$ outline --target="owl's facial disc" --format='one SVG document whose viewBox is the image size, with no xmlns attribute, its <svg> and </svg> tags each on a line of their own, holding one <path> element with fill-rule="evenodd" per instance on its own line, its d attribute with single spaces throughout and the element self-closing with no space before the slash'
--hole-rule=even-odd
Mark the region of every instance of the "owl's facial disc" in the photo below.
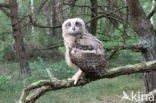
<svg viewBox="0 0 156 103">
<path fill-rule="evenodd" d="M 81 31 L 82 27 L 82 26 L 80 22 L 71 22 L 73 23 L 69 22 L 66 24 L 66 28 L 67 27 L 69 34 L 70 34 L 74 35 L 82 32 L 82 29 Z"/>
</svg>

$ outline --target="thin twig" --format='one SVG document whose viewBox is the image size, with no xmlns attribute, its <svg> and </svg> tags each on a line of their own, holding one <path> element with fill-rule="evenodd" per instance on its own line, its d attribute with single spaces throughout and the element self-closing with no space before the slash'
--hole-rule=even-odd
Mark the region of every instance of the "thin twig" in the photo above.
<svg viewBox="0 0 156 103">
<path fill-rule="evenodd" d="M 86 24 L 90 23 L 92 20 L 98 19 L 99 19 L 107 15 L 109 15 L 122 9 L 127 7 L 128 6 L 123 6 L 121 7 L 116 9 L 106 13 L 99 16 L 95 16 L 97 17 L 91 19 L 91 20 L 87 21 Z"/>
<path fill-rule="evenodd" d="M 49 69 L 47 67 L 46 70 L 48 74 L 48 76 L 49 76 L 52 81 L 53 79 L 53 77 Z"/>
</svg>

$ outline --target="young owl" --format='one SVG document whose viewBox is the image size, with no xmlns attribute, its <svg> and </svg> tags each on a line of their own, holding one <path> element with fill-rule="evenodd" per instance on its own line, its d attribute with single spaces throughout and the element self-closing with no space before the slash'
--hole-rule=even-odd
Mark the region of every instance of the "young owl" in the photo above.
<svg viewBox="0 0 156 103">
<path fill-rule="evenodd" d="M 68 65 L 78 70 L 73 77 L 68 79 L 69 80 L 74 80 L 74 84 L 77 84 L 78 81 L 83 74 L 87 75 L 86 76 L 86 77 L 93 78 L 101 76 L 101 71 L 106 65 L 106 61 L 104 55 L 104 51 L 102 43 L 95 37 L 90 34 L 85 32 L 85 24 L 83 20 L 79 18 L 72 18 L 74 19 L 69 19 L 65 21 L 62 25 L 62 35 L 64 39 L 64 43 L 66 50 L 65 56 L 66 62 Z"/>
</svg>

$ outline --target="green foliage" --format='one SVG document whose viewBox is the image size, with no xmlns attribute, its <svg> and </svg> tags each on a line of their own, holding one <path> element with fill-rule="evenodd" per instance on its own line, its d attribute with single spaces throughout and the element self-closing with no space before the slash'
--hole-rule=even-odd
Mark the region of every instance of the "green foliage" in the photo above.
<svg viewBox="0 0 156 103">
<path fill-rule="evenodd" d="M 4 91 L 6 88 L 10 89 L 13 85 L 11 83 L 11 76 L 3 75 L 1 76 L 0 77 L 0 91 Z"/>
<path fill-rule="evenodd" d="M 64 61 L 60 61 L 60 62 L 53 63 L 49 61 L 50 62 L 45 61 L 40 57 L 39 56 L 37 60 L 30 63 L 30 67 L 33 73 L 34 73 L 36 74 L 32 75 L 32 79 L 33 78 L 41 79 L 40 78 L 48 79 L 49 77 L 47 74 L 46 68 L 47 68 L 51 71 L 52 75 L 53 75 L 59 78 L 66 78 L 73 74 L 75 70 L 72 68 L 69 67 L 69 65 L 68 67 Z M 62 75 L 59 74 L 61 73 Z"/>
<path fill-rule="evenodd" d="M 65 51 L 65 47 L 59 47 L 58 49 L 59 51 L 64 53 Z"/>
<path fill-rule="evenodd" d="M 18 4 L 19 14 L 20 24 L 22 29 L 22 33 L 24 40 L 26 51 L 27 54 L 30 59 L 37 59 L 38 56 L 43 58 L 50 59 L 52 59 L 49 57 L 54 57 L 57 51 L 58 57 L 54 58 L 60 58 L 59 52 L 64 53 L 64 49 L 63 47 L 59 47 L 59 48 L 54 50 L 40 51 L 34 50 L 37 48 L 45 48 L 57 45 L 63 43 L 61 33 L 61 28 L 58 29 L 58 31 L 57 36 L 53 36 L 48 34 L 49 29 L 45 28 L 41 28 L 35 27 L 35 31 L 33 35 L 32 34 L 32 26 L 29 22 L 29 18 L 27 17 L 26 16 L 31 14 L 30 1 L 24 1 L 18 0 Z M 104 41 L 103 43 L 105 47 L 110 47 L 116 45 L 122 45 L 123 43 L 122 32 L 124 28 L 123 29 L 123 24 L 114 22 L 112 23 L 116 23 L 113 25 L 109 18 L 103 17 L 105 18 L 102 18 L 98 19 L 97 28 L 97 34 L 96 36 L 101 40 L 106 40 L 110 39 L 106 36 L 99 33 L 105 33 L 111 36 L 112 40 L 106 42 Z M 0 34 L 3 33 L 0 37 L 0 41 L 1 41 L 14 45 L 13 40 L 13 36 L 12 38 L 11 33 L 6 33 L 8 32 L 12 32 L 10 22 L 10 18 L 8 18 L 1 10 L 0 12 Z M 86 23 L 92 17 L 88 16 L 85 16 L 90 15 L 91 11 L 90 8 L 86 8 L 74 7 L 75 8 L 70 8 L 64 11 L 64 19 L 70 18 L 73 17 L 81 17 Z M 3 43 L 3 44 L 0 45 L 0 60 L 6 61 L 10 61 L 10 60 L 14 61 L 18 59 L 11 49 L 10 46 Z M 120 7 L 124 5 L 126 1 L 122 0 L 120 2 L 116 1 L 112 1 L 110 2 L 106 0 L 101 0 L 97 2 L 99 6 L 104 6 L 104 8 L 107 4 L 108 8 L 106 9 L 102 8 L 98 8 L 99 13 L 100 12 L 108 12 L 113 10 L 117 8 L 116 6 Z M 133 32 L 131 27 L 129 24 L 127 28 L 126 44 L 130 44 L 138 42 L 134 32 Z M 37 24 L 43 25 L 47 26 L 47 21 L 43 13 L 43 10 L 42 10 L 33 18 Z M 152 4 L 151 1 L 142 0 L 140 1 L 147 15 L 149 12 Z M 123 9 L 115 13 L 113 13 L 121 17 L 123 17 L 123 22 L 125 22 L 125 9 Z M 84 1 L 78 0 L 75 5 L 82 5 L 86 4 L 90 6 L 90 1 Z M 41 2 L 40 0 L 36 1 L 34 0 L 34 6 L 35 8 L 34 10 L 35 14 L 38 10 L 37 9 L 38 7 Z M 51 18 L 52 13 L 50 7 L 46 10 L 49 14 L 50 20 Z M 60 21 L 59 25 L 61 25 L 63 21 L 61 17 L 61 13 L 59 11 L 58 15 L 60 15 L 59 21 Z M 117 55 L 121 54 L 119 51 L 113 59 L 117 59 Z M 0 2 L 4 3 L 5 1 L 4 0 L 0 0 Z M 46 5 L 52 2 L 47 1 L 47 4 L 44 5 Z M 74 15 L 70 12 L 74 11 Z M 82 11 L 80 12 L 75 12 L 75 10 L 78 11 Z M 82 13 L 86 14 L 87 15 L 82 15 L 81 13 Z M 155 19 L 156 15 L 152 18 Z M 89 23 L 88 26 L 90 25 Z"/>
<path fill-rule="evenodd" d="M 0 45 L 0 56 L 1 60 L 0 61 L 1 61 L 3 57 L 3 53 L 4 45 Z"/>
<path fill-rule="evenodd" d="M 12 53 L 10 52 L 11 48 L 9 47 L 11 43 L 13 40 L 13 39 L 9 32 L 11 32 L 11 27 L 7 25 L 10 23 L 10 19 L 7 17 L 6 16 L 0 9 L 0 61 L 2 61 L 5 55 L 8 55 L 10 57 L 8 54 Z M 7 61 L 8 60 L 11 59 L 6 57 Z"/>
</svg>

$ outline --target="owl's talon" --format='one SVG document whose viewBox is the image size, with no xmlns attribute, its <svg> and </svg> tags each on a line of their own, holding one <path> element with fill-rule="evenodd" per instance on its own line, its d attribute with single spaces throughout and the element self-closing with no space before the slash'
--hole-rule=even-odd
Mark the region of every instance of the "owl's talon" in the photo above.
<svg viewBox="0 0 156 103">
<path fill-rule="evenodd" d="M 75 80 L 74 83 L 74 85 L 76 85 L 78 81 L 79 80 Z"/>
<path fill-rule="evenodd" d="M 69 78 L 66 80 L 73 81 L 74 81 L 74 85 L 76 85 L 78 81 L 78 78 Z"/>
<path fill-rule="evenodd" d="M 70 81 L 74 81 L 74 79 L 73 78 L 69 78 L 66 80 Z"/>
</svg>

